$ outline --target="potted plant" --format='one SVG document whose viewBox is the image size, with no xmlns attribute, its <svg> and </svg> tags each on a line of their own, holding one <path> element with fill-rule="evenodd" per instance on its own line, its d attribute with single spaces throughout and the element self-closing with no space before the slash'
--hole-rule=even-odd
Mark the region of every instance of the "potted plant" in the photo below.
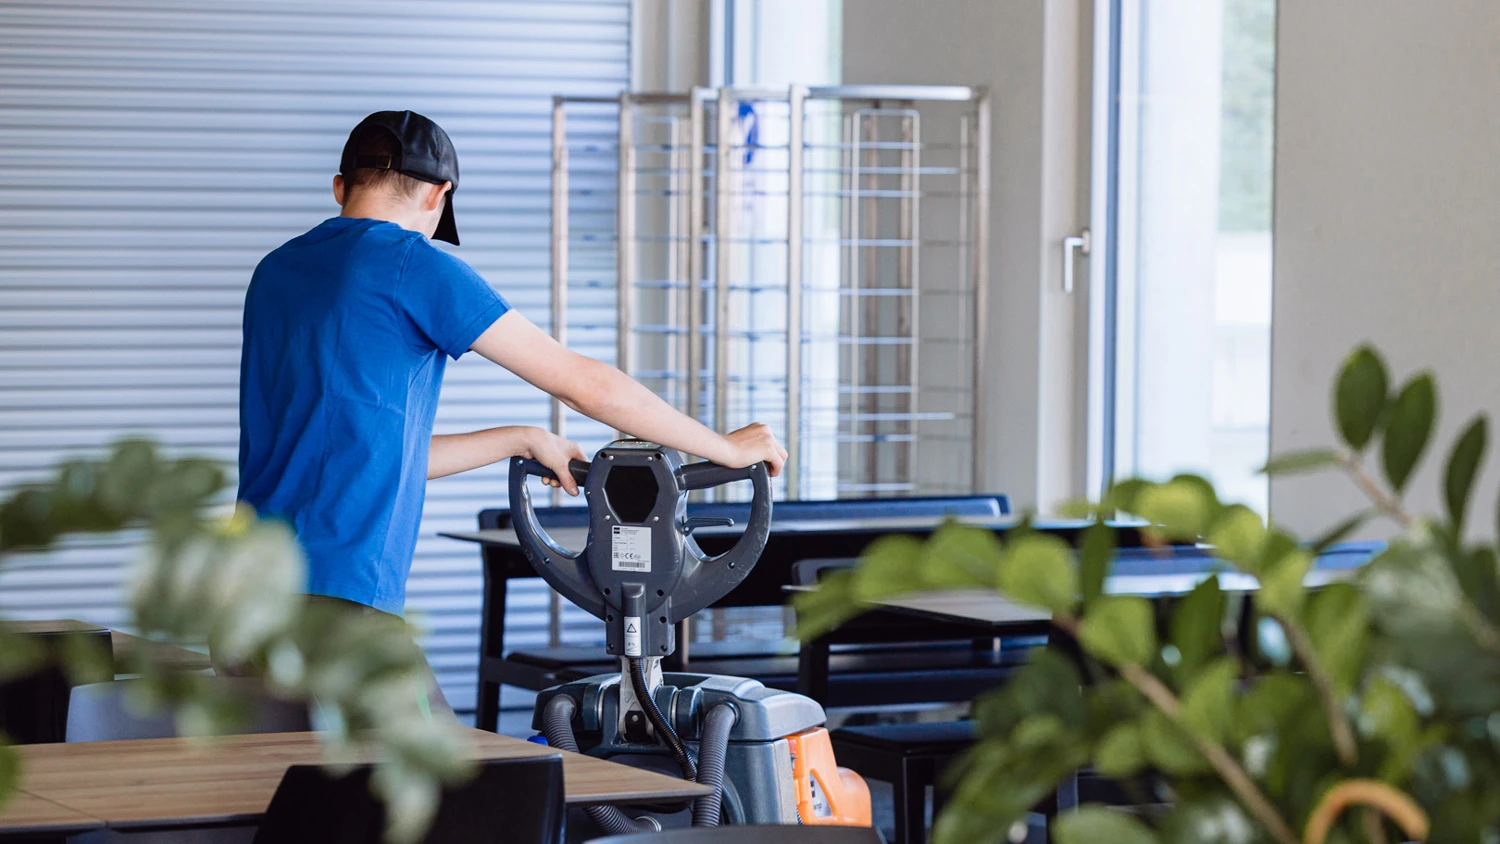
<svg viewBox="0 0 1500 844">
<path fill-rule="evenodd" d="M 1360 348 L 1346 360 L 1332 392 L 1339 446 L 1272 459 L 1268 474 L 1340 470 L 1365 494 L 1371 506 L 1307 544 L 1243 506 L 1220 502 L 1211 484 L 1196 476 L 1120 482 L 1088 514 L 1093 520 L 1074 549 L 1054 537 L 1021 529 L 1002 546 L 990 531 L 950 524 L 926 542 L 891 536 L 872 547 L 858 566 L 797 599 L 800 633 L 814 637 L 883 598 L 934 589 L 987 589 L 1051 611 L 1059 639 L 1076 643 L 1076 654 L 1042 648 L 1008 683 L 973 702 L 977 743 L 950 775 L 951 798 L 934 826 L 937 844 L 1013 841 L 1028 811 L 1081 768 L 1118 781 L 1138 796 L 1130 810 L 1088 805 L 1060 815 L 1052 832 L 1062 843 L 1275 842 L 1500 841 L 1500 574 L 1494 541 L 1476 542 L 1467 520 L 1470 498 L 1485 453 L 1488 423 L 1483 414 L 1470 421 L 1447 454 L 1443 515 L 1411 514 L 1402 496 L 1432 437 L 1438 396 L 1430 374 L 1418 374 L 1391 391 L 1386 366 L 1374 349 Z M 1115 538 L 1104 517 L 1119 511 L 1149 521 L 1148 543 L 1205 542 L 1224 570 L 1252 574 L 1258 583 L 1249 615 L 1234 611 L 1244 597 L 1225 592 L 1214 574 L 1165 610 L 1147 598 L 1105 593 Z M 1304 582 L 1319 552 L 1374 518 L 1388 520 L 1396 530 L 1385 549 L 1350 579 L 1310 590 Z"/>
<path fill-rule="evenodd" d="M 154 642 L 211 642 L 216 657 L 260 673 L 277 696 L 318 703 L 330 761 L 342 760 L 355 741 L 374 744 L 381 760 L 372 779 L 372 790 L 388 804 L 388 841 L 417 841 L 428 826 L 444 784 L 459 781 L 471 773 L 465 738 L 454 720 L 425 713 L 410 688 L 422 679 L 421 654 L 400 620 L 319 612 L 303 598 L 304 560 L 293 533 L 282 523 L 262 519 L 243 506 L 217 519 L 227 476 L 217 463 L 203 459 L 166 457 L 150 442 L 129 439 L 116 444 L 104 459 L 77 459 L 63 463 L 50 481 L 26 485 L 0 500 L 0 563 L 11 552 L 44 549 L 70 534 L 140 531 L 142 536 L 128 600 L 135 633 Z M 212 735 L 248 714 L 204 674 L 178 671 L 147 647 L 138 650 L 126 671 L 144 677 L 142 707 L 172 707 L 185 734 Z M 22 676 L 54 658 L 74 676 L 111 678 L 116 671 L 104 655 L 82 647 L 66 647 L 50 655 L 26 637 L 6 633 L 0 625 L 0 678 Z M 21 775 L 17 754 L 0 739 L 0 802 L 15 789 Z"/>
</svg>

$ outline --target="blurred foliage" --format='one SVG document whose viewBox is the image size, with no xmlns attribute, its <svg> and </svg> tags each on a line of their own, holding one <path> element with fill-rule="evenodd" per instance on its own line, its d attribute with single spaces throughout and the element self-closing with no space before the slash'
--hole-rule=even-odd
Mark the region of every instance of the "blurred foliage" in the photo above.
<svg viewBox="0 0 1500 844">
<path fill-rule="evenodd" d="M 330 762 L 346 764 L 372 748 L 380 760 L 371 787 L 388 806 L 388 841 L 417 841 L 426 830 L 444 784 L 460 781 L 473 773 L 465 736 L 451 716 L 426 711 L 426 664 L 405 622 L 393 616 L 348 613 L 305 600 L 305 560 L 293 533 L 284 523 L 260 519 L 243 504 L 228 519 L 210 516 L 228 479 L 220 465 L 204 459 L 164 457 L 150 441 L 128 440 L 116 444 L 106 458 L 65 461 L 51 481 L 22 486 L 0 502 L 0 554 L 46 549 L 67 535 L 138 530 L 144 533 L 131 579 L 129 602 L 135 633 L 152 642 L 209 642 L 217 664 L 239 666 L 264 677 L 271 694 L 317 706 Z M 229 694 L 209 674 L 177 671 L 150 646 L 141 648 L 120 671 L 143 678 L 135 704 L 143 710 L 170 707 L 184 735 L 205 737 L 230 731 L 253 715 L 245 701 Z M 33 639 L 0 629 L 0 678 L 22 676 L 53 660 L 79 682 L 112 679 L 116 670 L 107 653 L 89 650 L 82 638 L 49 654 Z M 0 800 L 13 789 L 20 774 L 14 753 L 0 746 Z"/>
<path fill-rule="evenodd" d="M 1007 841 L 1028 812 L 1082 767 L 1118 781 L 1144 810 L 1085 807 L 1058 818 L 1056 840 L 1217 844 L 1410 841 L 1495 842 L 1500 834 L 1500 551 L 1463 529 L 1486 446 L 1488 423 L 1482 415 L 1463 428 L 1443 467 L 1444 515 L 1418 518 L 1407 511 L 1401 496 L 1431 444 L 1438 397 L 1432 376 L 1420 373 L 1394 388 L 1379 353 L 1364 347 L 1348 357 L 1332 393 L 1339 447 L 1281 456 L 1266 467 L 1270 474 L 1340 470 L 1370 499 L 1370 507 L 1307 545 L 1242 505 L 1221 503 L 1208 481 L 1194 476 L 1120 482 L 1088 511 L 1093 521 L 1072 548 L 1057 537 L 1020 527 L 1003 545 L 986 529 L 947 524 L 926 543 L 893 535 L 873 545 L 857 568 L 838 574 L 796 601 L 802 637 L 819 636 L 882 598 L 935 589 L 989 589 L 1052 612 L 1060 647 L 1041 649 L 1007 683 L 973 702 L 978 742 L 950 775 L 951 798 L 935 825 L 937 844 Z M 1145 519 L 1148 544 L 1205 543 L 1222 571 L 1252 574 L 1259 582 L 1248 615 L 1213 573 L 1186 595 L 1163 601 L 1106 592 L 1115 534 L 1105 520 L 1122 511 Z M 1396 537 L 1366 565 L 1315 590 L 1304 585 L 1320 551 L 1375 516 L 1394 521 Z"/>
</svg>

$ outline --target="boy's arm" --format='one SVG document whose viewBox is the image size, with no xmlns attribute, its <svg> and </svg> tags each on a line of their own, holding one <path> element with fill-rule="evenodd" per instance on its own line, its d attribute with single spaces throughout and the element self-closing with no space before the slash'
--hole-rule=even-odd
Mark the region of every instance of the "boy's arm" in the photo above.
<svg viewBox="0 0 1500 844">
<path fill-rule="evenodd" d="M 780 473 L 787 455 L 767 426 L 758 423 L 722 436 L 675 409 L 638 382 L 616 368 L 567 350 L 519 313 L 511 310 L 498 319 L 470 346 L 473 350 L 555 397 L 574 410 L 634 436 L 735 468 L 768 462 L 773 476 Z"/>
<path fill-rule="evenodd" d="M 577 444 L 536 427 L 511 426 L 488 429 L 469 433 L 432 436 L 430 445 L 427 476 L 430 480 L 488 465 L 517 456 L 535 459 L 556 473 L 564 489 L 572 496 L 578 492 L 568 467 L 569 459 L 585 460 L 586 456 Z"/>
</svg>

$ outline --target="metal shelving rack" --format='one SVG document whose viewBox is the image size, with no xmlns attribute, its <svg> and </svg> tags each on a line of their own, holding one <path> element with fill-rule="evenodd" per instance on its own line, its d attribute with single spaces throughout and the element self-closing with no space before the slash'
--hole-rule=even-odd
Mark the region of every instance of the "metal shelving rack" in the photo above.
<svg viewBox="0 0 1500 844">
<path fill-rule="evenodd" d="M 973 492 L 986 441 L 977 408 L 982 405 L 985 295 L 988 266 L 989 105 L 983 89 L 949 86 L 792 87 L 788 89 L 700 88 L 685 94 L 622 93 L 617 99 L 557 97 L 553 107 L 552 324 L 559 341 L 568 342 L 570 329 L 597 332 L 599 319 L 570 309 L 570 295 L 613 285 L 615 362 L 680 409 L 723 431 L 759 420 L 774 425 L 793 455 L 778 492 L 788 498 Z M 613 138 L 568 133 L 569 113 L 612 116 L 618 131 Z M 601 218 L 604 176 L 612 176 L 613 220 Z M 569 423 L 561 405 L 554 405 L 553 427 L 561 433 Z"/>
</svg>

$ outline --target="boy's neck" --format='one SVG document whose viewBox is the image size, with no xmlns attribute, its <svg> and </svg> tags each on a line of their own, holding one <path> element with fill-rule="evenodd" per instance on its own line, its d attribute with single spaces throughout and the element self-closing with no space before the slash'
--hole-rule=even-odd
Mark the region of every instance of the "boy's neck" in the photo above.
<svg viewBox="0 0 1500 844">
<path fill-rule="evenodd" d="M 390 202 L 387 198 L 376 195 L 356 195 L 344 204 L 340 216 L 344 217 L 379 220 L 395 223 L 405 229 L 423 233 L 416 214 L 402 204 Z"/>
</svg>

